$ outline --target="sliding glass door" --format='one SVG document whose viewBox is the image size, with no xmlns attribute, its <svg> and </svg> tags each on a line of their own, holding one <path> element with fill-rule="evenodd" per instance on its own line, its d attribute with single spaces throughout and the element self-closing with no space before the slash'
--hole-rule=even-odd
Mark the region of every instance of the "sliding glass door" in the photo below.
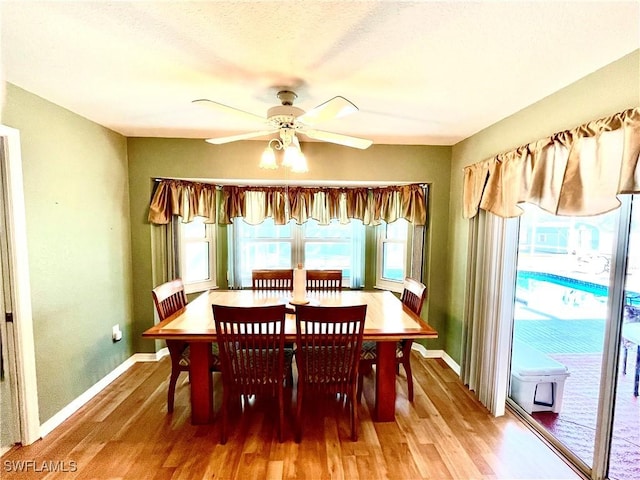
<svg viewBox="0 0 640 480">
<path fill-rule="evenodd" d="M 622 313 L 621 338 L 619 361 L 617 371 L 614 404 L 613 423 L 609 461 L 609 478 L 619 480 L 640 478 L 640 399 L 638 392 L 640 357 L 640 195 L 634 195 L 631 210 L 624 282 Z"/>
<path fill-rule="evenodd" d="M 640 478 L 639 406 L 638 397 L 626 392 L 634 378 L 637 348 L 633 318 L 640 326 L 640 237 L 639 204 L 631 221 L 618 210 L 592 217 L 559 217 L 544 212 L 535 206 L 524 205 L 525 212 L 520 221 L 510 389 L 510 397 L 535 426 L 551 438 L 566 455 L 586 472 L 592 472 L 595 465 L 609 463 L 609 477 L 623 480 Z M 627 351 L 627 367 L 606 361 L 608 336 L 621 330 L 619 323 L 623 321 L 622 330 L 626 336 L 621 343 L 620 362 Z M 616 283 L 624 280 L 625 308 L 615 308 L 611 294 Z M 627 262 L 614 262 L 616 249 L 622 240 L 629 245 Z M 602 431 L 611 432 L 611 450 L 600 448 Z M 615 402 L 601 392 L 605 391 L 608 377 L 618 384 L 613 387 Z M 611 430 L 602 428 L 602 411 L 608 412 L 614 423 Z M 628 264 L 626 276 L 614 273 L 615 265 L 623 269 Z M 631 241 L 620 237 L 620 230 L 627 233 L 631 230 Z M 612 311 L 625 311 L 624 318 L 612 315 Z M 605 461 L 593 457 L 607 451 Z"/>
</svg>

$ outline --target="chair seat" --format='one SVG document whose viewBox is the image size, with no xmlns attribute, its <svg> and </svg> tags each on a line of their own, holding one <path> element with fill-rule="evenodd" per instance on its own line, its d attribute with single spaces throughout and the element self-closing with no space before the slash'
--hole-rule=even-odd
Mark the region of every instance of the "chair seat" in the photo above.
<svg viewBox="0 0 640 480">
<path fill-rule="evenodd" d="M 219 371 L 220 364 L 219 351 L 217 343 L 212 343 L 212 367 Z M 179 362 L 180 367 L 190 367 L 190 349 L 188 345 L 182 352 Z"/>
<path fill-rule="evenodd" d="M 362 345 L 361 356 L 361 360 L 375 360 L 377 357 L 376 348 L 377 342 L 371 341 L 364 341 Z M 396 342 L 396 358 L 403 358 L 403 351 L 404 341 Z"/>
</svg>

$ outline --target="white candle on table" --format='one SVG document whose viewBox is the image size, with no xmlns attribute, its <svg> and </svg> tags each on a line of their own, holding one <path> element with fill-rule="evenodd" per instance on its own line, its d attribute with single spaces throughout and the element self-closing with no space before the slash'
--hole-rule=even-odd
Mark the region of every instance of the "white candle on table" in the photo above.
<svg viewBox="0 0 640 480">
<path fill-rule="evenodd" d="M 293 271 L 293 303 L 302 303 L 306 301 L 306 270 L 303 269 L 301 264 L 298 264 L 297 268 Z"/>
</svg>

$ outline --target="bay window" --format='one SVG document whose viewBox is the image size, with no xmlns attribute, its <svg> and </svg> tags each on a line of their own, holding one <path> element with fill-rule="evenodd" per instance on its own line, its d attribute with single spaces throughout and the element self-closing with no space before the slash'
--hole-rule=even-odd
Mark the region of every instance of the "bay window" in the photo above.
<svg viewBox="0 0 640 480">
<path fill-rule="evenodd" d="M 229 288 L 243 288 L 251 285 L 251 269 L 292 268 L 299 264 L 308 269 L 340 269 L 343 273 L 343 287 L 364 288 L 365 261 L 373 267 L 370 282 L 376 287 L 400 291 L 404 277 L 422 279 L 423 254 L 427 217 L 428 185 L 415 184 L 369 187 L 232 186 L 173 179 L 158 179 L 149 208 L 149 222 L 163 227 L 154 232 L 154 259 L 157 282 L 181 276 L 189 293 L 217 287 L 216 268 L 222 268 L 227 264 L 226 275 Z M 226 226 L 227 236 L 216 249 L 215 231 L 221 231 Z M 217 258 L 222 265 L 216 265 L 216 256 L 226 249 L 228 258 Z M 365 238 L 374 239 L 365 253 Z M 376 231 L 377 237 L 367 235 Z"/>
</svg>

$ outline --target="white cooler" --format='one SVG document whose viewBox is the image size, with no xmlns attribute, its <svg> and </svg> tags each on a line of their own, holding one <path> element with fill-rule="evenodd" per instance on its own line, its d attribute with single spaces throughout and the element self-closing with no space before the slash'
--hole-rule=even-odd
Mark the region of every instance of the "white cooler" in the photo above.
<svg viewBox="0 0 640 480">
<path fill-rule="evenodd" d="M 529 413 L 541 411 L 552 411 L 558 414 L 561 410 L 565 380 L 570 375 L 566 366 L 543 353 L 521 342 L 515 341 L 513 347 L 510 393 L 511 398 Z"/>
</svg>

